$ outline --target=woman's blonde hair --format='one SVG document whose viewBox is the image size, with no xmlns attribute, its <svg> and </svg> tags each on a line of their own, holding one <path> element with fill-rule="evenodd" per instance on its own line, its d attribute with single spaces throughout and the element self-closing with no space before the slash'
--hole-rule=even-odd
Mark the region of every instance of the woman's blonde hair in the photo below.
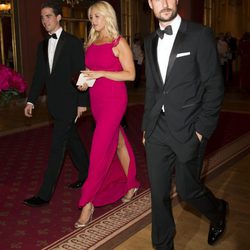
<svg viewBox="0 0 250 250">
<path fill-rule="evenodd" d="M 106 23 L 106 27 L 105 27 L 108 34 L 112 39 L 112 40 L 117 38 L 119 36 L 119 32 L 118 27 L 116 14 L 114 9 L 108 2 L 104 1 L 99 1 L 90 6 L 88 10 L 88 17 L 90 21 L 90 15 L 92 10 L 95 9 L 100 15 L 104 16 Z M 86 47 L 90 46 L 98 37 L 99 36 L 99 32 L 97 31 L 92 27 L 91 27 L 90 31 L 86 45 Z"/>
</svg>

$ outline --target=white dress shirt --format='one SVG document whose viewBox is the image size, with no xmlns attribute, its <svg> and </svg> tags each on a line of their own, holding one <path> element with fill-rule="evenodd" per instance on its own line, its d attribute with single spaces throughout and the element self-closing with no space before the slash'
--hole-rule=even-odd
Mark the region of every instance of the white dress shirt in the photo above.
<svg viewBox="0 0 250 250">
<path fill-rule="evenodd" d="M 172 30 L 173 34 L 171 35 L 164 34 L 164 35 L 163 39 L 159 38 L 158 39 L 157 53 L 158 63 L 161 75 L 163 82 L 164 85 L 165 83 L 166 77 L 169 61 L 170 54 L 172 50 L 172 49 L 176 36 L 177 33 L 181 23 L 181 18 L 177 13 L 177 15 L 172 21 L 170 24 L 172 26 Z M 165 114 L 165 109 L 164 104 L 162 107 L 162 110 Z M 163 30 L 166 27 L 161 27 L 159 28 Z"/>
<path fill-rule="evenodd" d="M 51 38 L 49 39 L 48 46 L 48 58 L 49 62 L 50 74 L 52 71 L 53 61 L 56 48 L 58 41 L 60 37 L 62 31 L 62 27 L 61 27 L 54 33 L 57 35 L 57 39 Z"/>
<path fill-rule="evenodd" d="M 50 72 L 51 74 L 52 69 L 54 56 L 57 44 L 63 29 L 62 28 L 61 26 L 55 33 L 57 35 L 57 39 L 51 38 L 49 39 L 48 44 L 48 56 Z M 34 104 L 30 102 L 27 102 L 27 104 L 29 104 L 33 105 L 33 109 L 34 108 Z"/>
<path fill-rule="evenodd" d="M 172 21 L 170 24 L 172 27 L 173 34 L 171 35 L 164 34 L 163 40 L 159 38 L 158 42 L 157 51 L 158 64 L 162 78 L 164 84 L 165 82 L 167 71 L 169 60 L 170 55 L 176 36 L 177 33 L 181 23 L 181 18 L 178 14 Z M 160 26 L 160 29 L 164 29 L 164 28 Z"/>
</svg>

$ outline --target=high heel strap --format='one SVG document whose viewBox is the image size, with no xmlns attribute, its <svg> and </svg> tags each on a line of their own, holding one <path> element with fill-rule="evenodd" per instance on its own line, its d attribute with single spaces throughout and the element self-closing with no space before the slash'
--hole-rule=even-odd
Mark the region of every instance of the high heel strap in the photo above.
<svg viewBox="0 0 250 250">
<path fill-rule="evenodd" d="M 139 188 L 133 188 L 132 194 L 129 198 L 128 196 L 128 192 L 122 199 L 122 202 L 125 203 L 129 202 L 135 197 L 137 193 Z M 131 189 L 128 191 L 129 192 Z"/>
<path fill-rule="evenodd" d="M 79 228 L 86 227 L 88 225 L 89 225 L 93 218 L 94 208 L 93 204 L 90 205 L 92 206 L 91 209 L 89 219 L 84 223 L 82 223 L 78 220 L 74 225 L 75 228 Z M 85 206 L 89 204 L 88 202 Z"/>
</svg>

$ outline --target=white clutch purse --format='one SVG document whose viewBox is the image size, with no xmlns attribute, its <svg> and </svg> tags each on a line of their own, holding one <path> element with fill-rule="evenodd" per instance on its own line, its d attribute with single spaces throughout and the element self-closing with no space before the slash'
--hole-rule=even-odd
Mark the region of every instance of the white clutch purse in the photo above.
<svg viewBox="0 0 250 250">
<path fill-rule="evenodd" d="M 85 83 L 87 83 L 88 86 L 91 87 L 94 85 L 95 81 L 95 79 L 87 79 L 83 74 L 82 72 L 81 75 L 80 73 L 77 81 L 76 86 L 80 86 L 84 84 Z"/>
</svg>

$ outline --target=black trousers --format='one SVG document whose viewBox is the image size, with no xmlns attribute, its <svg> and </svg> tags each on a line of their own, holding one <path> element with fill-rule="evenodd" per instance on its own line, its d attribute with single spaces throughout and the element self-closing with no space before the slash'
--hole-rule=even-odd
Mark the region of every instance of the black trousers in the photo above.
<svg viewBox="0 0 250 250">
<path fill-rule="evenodd" d="M 219 220 L 221 216 L 219 210 L 220 202 L 203 184 L 200 179 L 200 178 L 206 145 L 206 141 L 204 138 L 200 143 L 195 133 L 191 139 L 184 145 L 177 141 L 172 137 L 170 132 L 167 127 L 163 117 L 160 118 L 152 135 L 146 141 L 145 145 L 148 170 L 151 187 L 152 207 L 152 242 L 156 249 L 170 250 L 174 249 L 173 239 L 175 234 L 175 223 L 172 213 L 172 209 L 170 195 L 172 188 L 172 177 L 175 176 L 175 179 L 177 192 L 181 199 L 185 201 L 195 208 L 208 218 L 211 222 L 215 222 Z M 189 148 L 194 156 L 187 160 L 182 159 L 182 155 L 178 150 L 189 150 Z M 183 155 L 187 155 L 186 151 Z"/>
<path fill-rule="evenodd" d="M 83 180 L 87 177 L 89 161 L 88 155 L 83 145 L 80 137 L 77 130 L 75 123 L 70 121 L 67 122 L 63 121 L 55 121 L 53 130 L 52 139 L 52 143 L 48 162 L 48 166 L 44 176 L 44 179 L 39 191 L 38 196 L 44 200 L 49 201 L 51 198 L 55 188 L 59 174 L 60 174 L 65 155 L 66 148 L 69 152 L 72 160 L 75 166 L 79 172 L 79 180 Z"/>
</svg>

